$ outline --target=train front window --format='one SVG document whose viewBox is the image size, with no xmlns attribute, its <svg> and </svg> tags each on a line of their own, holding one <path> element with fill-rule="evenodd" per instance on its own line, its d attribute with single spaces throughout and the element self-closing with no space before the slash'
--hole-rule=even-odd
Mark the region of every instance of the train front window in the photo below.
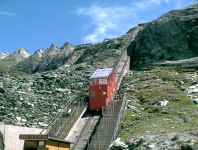
<svg viewBox="0 0 198 150">
<path fill-rule="evenodd" d="M 107 84 L 107 79 L 106 78 L 104 79 L 99 79 L 99 85 L 103 85 Z"/>
<path fill-rule="evenodd" d="M 99 80 L 97 79 L 91 79 L 90 82 L 90 86 L 98 85 Z"/>
</svg>

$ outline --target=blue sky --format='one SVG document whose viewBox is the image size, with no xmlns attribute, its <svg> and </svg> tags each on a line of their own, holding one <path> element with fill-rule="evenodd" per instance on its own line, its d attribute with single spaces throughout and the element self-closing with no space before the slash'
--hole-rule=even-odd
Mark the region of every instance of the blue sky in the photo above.
<svg viewBox="0 0 198 150">
<path fill-rule="evenodd" d="M 197 0 L 105 0 L 40 0 L 0 0 L 0 52 L 8 52 L 13 53 L 17 48 L 22 47 L 29 51 L 33 54 L 37 49 L 49 48 L 52 43 L 60 47 L 64 45 L 65 42 L 69 42 L 75 46 L 79 44 L 88 43 L 95 43 L 100 42 L 104 39 L 117 37 L 123 35 L 131 28 L 135 26 L 139 23 L 149 22 L 174 9 L 180 9 L 195 3 L 198 2 Z"/>
</svg>

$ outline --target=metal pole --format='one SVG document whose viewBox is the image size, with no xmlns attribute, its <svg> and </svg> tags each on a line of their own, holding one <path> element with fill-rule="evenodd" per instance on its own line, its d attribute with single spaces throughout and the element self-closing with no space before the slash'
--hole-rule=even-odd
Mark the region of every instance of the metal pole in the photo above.
<svg viewBox="0 0 198 150">
<path fill-rule="evenodd" d="M 117 90 L 116 92 L 116 102 L 117 100 Z"/>
<path fill-rule="evenodd" d="M 109 112 L 108 114 L 108 125 L 109 123 Z"/>
<path fill-rule="evenodd" d="M 107 128 L 107 118 L 105 118 L 106 122 L 106 128 L 105 131 Z"/>
<path fill-rule="evenodd" d="M 100 135 L 98 133 L 99 139 L 99 150 L 100 150 Z"/>
<path fill-rule="evenodd" d="M 102 125 L 102 134 L 103 132 L 102 137 L 102 141 L 103 139 L 104 133 L 104 129 Z"/>
<path fill-rule="evenodd" d="M 114 110 L 114 99 L 113 101 L 113 112 Z"/>
</svg>

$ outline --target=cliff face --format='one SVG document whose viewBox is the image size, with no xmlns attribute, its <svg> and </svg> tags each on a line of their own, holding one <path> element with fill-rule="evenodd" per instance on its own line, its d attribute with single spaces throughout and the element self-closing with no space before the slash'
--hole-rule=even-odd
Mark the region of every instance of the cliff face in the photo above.
<svg viewBox="0 0 198 150">
<path fill-rule="evenodd" d="M 67 59 L 66 59 L 73 51 L 75 47 L 71 44 L 69 43 L 65 43 L 63 47 L 61 47 L 61 48 L 53 44 L 49 47 L 51 48 L 45 49 L 43 50 L 42 55 L 40 58 L 40 62 L 39 60 L 37 67 L 33 70 L 32 69 L 32 73 L 38 72 L 49 71 L 47 70 L 52 70 L 56 69 L 61 66 L 67 62 Z"/>
<path fill-rule="evenodd" d="M 76 47 L 71 44 L 66 42 L 61 48 L 53 44 L 49 48 L 41 50 L 42 49 L 37 50 L 33 55 L 28 51 L 23 48 L 22 47 L 17 49 L 13 54 L 10 54 L 5 52 L 0 54 L 1 61 L 0 62 L 1 66 L 0 69 L 0 73 L 6 73 L 4 72 L 12 73 L 17 71 L 19 74 L 16 75 L 20 75 L 20 73 L 27 73 L 32 74 L 30 73 L 40 72 L 57 69 L 59 67 L 66 63 L 71 56 L 74 52 L 74 48 Z"/>
<path fill-rule="evenodd" d="M 198 48 L 197 50 L 198 45 L 197 40 L 198 42 L 198 19 L 197 15 L 198 9 L 198 3 L 179 10 L 175 10 L 171 11 L 157 19 L 151 22 L 145 24 L 139 32 L 136 37 L 136 46 L 135 50 L 133 54 L 133 66 L 139 66 L 139 67 L 158 62 L 162 62 L 166 60 L 178 60 L 185 59 L 198 56 Z"/>
</svg>

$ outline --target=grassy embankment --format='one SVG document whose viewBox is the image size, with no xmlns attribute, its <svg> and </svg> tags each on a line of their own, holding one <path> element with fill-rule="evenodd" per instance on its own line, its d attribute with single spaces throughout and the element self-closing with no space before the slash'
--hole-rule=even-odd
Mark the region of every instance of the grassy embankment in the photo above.
<svg viewBox="0 0 198 150">
<path fill-rule="evenodd" d="M 160 134 L 165 133 L 180 132 L 193 131 L 198 129 L 198 125 L 197 123 L 198 117 L 197 106 L 187 95 L 184 91 L 183 87 L 187 87 L 192 85 L 189 75 L 197 72 L 197 70 L 187 69 L 182 69 L 175 67 L 157 67 L 148 71 L 129 71 L 122 81 L 121 89 L 123 92 L 126 91 L 128 99 L 133 101 L 126 105 L 134 105 L 139 112 L 134 112 L 129 110 L 125 110 L 122 120 L 121 125 L 121 131 L 118 136 L 124 140 L 130 137 L 138 136 L 148 134 Z M 166 99 L 169 103 L 165 106 L 160 106 L 154 105 L 159 101 L 165 101 Z M 131 81 L 135 78 L 139 78 L 139 82 L 131 85 Z"/>
</svg>

